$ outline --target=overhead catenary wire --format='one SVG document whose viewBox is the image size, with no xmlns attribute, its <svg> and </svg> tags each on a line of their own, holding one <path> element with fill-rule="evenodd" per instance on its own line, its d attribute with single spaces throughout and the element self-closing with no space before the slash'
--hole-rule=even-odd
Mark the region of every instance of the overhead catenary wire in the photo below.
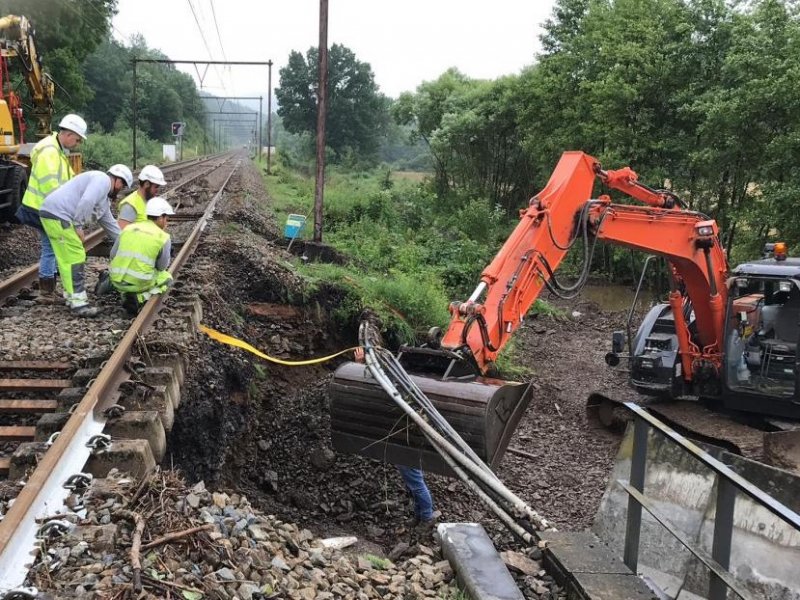
<svg viewBox="0 0 800 600">
<path fill-rule="evenodd" d="M 211 8 L 212 15 L 217 36 L 219 43 L 220 49 L 224 59 L 227 63 L 227 57 L 225 52 L 221 34 L 219 26 L 214 4 L 214 0 L 209 0 Z M 229 65 L 226 70 L 230 79 L 231 89 L 234 95 L 236 94 L 234 82 L 232 75 L 231 67 Z"/>
<path fill-rule="evenodd" d="M 213 54 L 207 41 L 201 25 L 196 13 L 192 0 L 187 0 L 199 32 L 203 43 L 209 55 L 209 59 L 213 60 Z M 213 65 L 217 74 L 220 79 L 220 82 L 224 90 L 226 89 L 223 81 L 223 77 L 219 69 L 218 65 Z M 202 80 L 201 82 L 201 88 L 202 86 Z"/>
</svg>

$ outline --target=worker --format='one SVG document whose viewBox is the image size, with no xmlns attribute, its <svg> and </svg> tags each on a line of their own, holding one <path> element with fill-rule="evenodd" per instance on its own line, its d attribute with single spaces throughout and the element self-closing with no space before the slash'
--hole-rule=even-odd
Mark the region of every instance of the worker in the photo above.
<svg viewBox="0 0 800 600">
<path fill-rule="evenodd" d="M 432 529 L 441 513 L 434 510 L 432 496 L 424 478 L 424 473 L 422 469 L 403 465 L 396 465 L 407 490 L 412 495 L 415 516 L 410 523 L 412 526 L 425 532 Z M 361 363 L 365 362 L 365 351 L 361 346 L 354 350 L 354 361 Z"/>
<path fill-rule="evenodd" d="M 41 250 L 39 268 L 39 293 L 38 302 L 44 304 L 52 304 L 60 301 L 55 294 L 56 259 L 48 237 L 44 231 L 40 220 L 39 211 L 46 196 L 72 178 L 74 174 L 67 157 L 67 151 L 77 148 L 87 135 L 87 125 L 83 118 L 75 114 L 68 114 L 59 122 L 59 130 L 51 135 L 40 140 L 33 148 L 30 155 L 31 167 L 28 185 L 20 206 L 16 213 L 16 218 L 20 223 L 33 227 L 39 231 L 41 242 Z"/>
<path fill-rule="evenodd" d="M 424 472 L 419 468 L 400 465 L 396 465 L 407 489 L 413 498 L 414 510 L 415 515 L 410 524 L 414 527 L 425 530 L 433 528 L 440 513 L 434 510 L 432 496 L 424 478 Z"/>
<path fill-rule="evenodd" d="M 79 174 L 47 196 L 41 206 L 40 215 L 43 228 L 52 244 L 67 303 L 74 315 L 82 317 L 95 317 L 99 312 L 97 308 L 89 306 L 85 285 L 84 272 L 86 257 L 84 245 L 85 236 L 84 226 L 94 217 L 109 236 L 115 241 L 119 236 L 120 230 L 110 210 L 110 203 L 121 190 L 132 185 L 133 177 L 129 167 L 117 163 L 105 171 L 89 171 Z"/>
<path fill-rule="evenodd" d="M 174 210 L 167 200 L 161 197 L 154 197 L 148 201 L 145 208 L 146 221 L 132 223 L 124 229 L 111 251 L 108 277 L 98 284 L 98 293 L 104 293 L 109 289 L 106 281 L 123 295 L 123 304 L 130 314 L 136 314 L 141 306 L 153 295 L 164 293 L 172 283 L 172 275 L 167 271 L 171 258 L 171 239 L 167 231 L 168 217 L 175 214 Z"/>
<path fill-rule="evenodd" d="M 124 229 L 130 223 L 147 221 L 145 210 L 146 202 L 157 195 L 160 187 L 165 186 L 166 182 L 160 169 L 153 165 L 145 165 L 138 175 L 138 188 L 119 202 L 118 221 L 119 229 Z"/>
</svg>

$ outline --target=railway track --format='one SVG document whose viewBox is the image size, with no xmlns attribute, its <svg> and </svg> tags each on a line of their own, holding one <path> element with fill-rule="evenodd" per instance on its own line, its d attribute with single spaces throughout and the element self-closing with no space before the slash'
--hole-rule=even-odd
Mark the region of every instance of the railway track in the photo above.
<svg viewBox="0 0 800 600">
<path fill-rule="evenodd" d="M 135 319 L 127 318 L 115 298 L 100 299 L 102 314 L 98 319 L 78 322 L 69 316 L 66 307 L 40 306 L 24 298 L 24 279 L 15 274 L 14 283 L 0 282 L 0 297 L 16 300 L 0 318 L 0 598 L 23 584 L 29 565 L 37 554 L 44 562 L 53 559 L 44 550 L 48 538 L 69 529 L 81 514 L 81 497 L 94 478 L 103 478 L 114 468 L 136 475 L 143 474 L 162 459 L 180 396 L 184 367 L 178 348 L 182 339 L 191 339 L 200 320 L 200 300 L 183 290 L 179 272 L 193 252 L 221 196 L 240 163 L 232 154 L 193 163 L 202 171 L 182 178 L 163 195 L 194 194 L 188 187 L 202 177 L 217 181 L 206 202 L 199 193 L 189 213 L 172 229 L 173 249 L 180 248 L 169 269 L 177 281 L 168 294 L 150 299 Z M 17 329 L 17 338 L 5 338 L 8 329 Z M 97 247 L 102 236 L 94 234 Z"/>
<path fill-rule="evenodd" d="M 199 180 L 211 170 L 218 168 L 230 160 L 233 155 L 229 153 L 225 153 L 163 166 L 162 171 L 169 182 L 167 189 L 161 195 L 168 198 L 177 192 L 186 188 Z M 21 269 L 3 279 L 0 283 L 0 303 L 11 296 L 24 292 L 30 297 L 30 286 L 36 281 L 38 274 L 38 262 Z M 98 228 L 87 235 L 85 245 L 88 254 L 92 255 L 94 249 L 102 244 L 105 237 L 103 230 Z M 117 197 L 121 198 L 130 191 L 126 190 Z"/>
</svg>

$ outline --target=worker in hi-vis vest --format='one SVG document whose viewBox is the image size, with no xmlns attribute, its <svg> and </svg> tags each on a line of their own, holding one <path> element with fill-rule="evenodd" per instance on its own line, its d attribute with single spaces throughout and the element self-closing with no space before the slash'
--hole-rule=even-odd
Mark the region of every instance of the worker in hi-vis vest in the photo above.
<svg viewBox="0 0 800 600">
<path fill-rule="evenodd" d="M 77 317 L 95 317 L 100 310 L 96 307 L 90 307 L 85 287 L 84 269 L 86 260 L 84 226 L 94 219 L 115 242 L 121 232 L 111 212 L 110 203 L 121 190 L 132 185 L 133 177 L 129 168 L 119 163 L 109 168 L 108 172 L 88 171 L 78 175 L 47 196 L 40 210 L 40 218 L 55 253 L 59 273 L 68 305 Z"/>
<path fill-rule="evenodd" d="M 39 231 L 41 242 L 41 250 L 39 268 L 39 294 L 37 301 L 43 304 L 51 304 L 59 302 L 55 292 L 56 259 L 48 237 L 44 231 L 39 216 L 39 210 L 47 195 L 71 179 L 74 175 L 66 152 L 75 149 L 87 136 L 87 125 L 83 118 L 74 114 L 67 114 L 59 124 L 59 131 L 40 140 L 33 148 L 30 155 L 31 167 L 27 188 L 15 216 L 20 223 L 33 227 Z"/>
<path fill-rule="evenodd" d="M 153 165 L 146 165 L 140 172 L 138 176 L 138 188 L 120 201 L 118 213 L 118 225 L 123 231 L 128 224 L 136 222 L 143 222 L 147 220 L 145 212 L 146 202 L 157 196 L 160 187 L 165 186 L 166 182 L 160 169 Z"/>
<path fill-rule="evenodd" d="M 141 306 L 153 295 L 164 293 L 172 283 L 172 275 L 167 271 L 171 258 L 171 237 L 166 231 L 168 216 L 176 214 L 168 201 L 161 197 L 154 197 L 147 202 L 145 210 L 146 221 L 130 223 L 123 231 L 111 251 L 108 276 L 102 276 L 97 288 L 98 294 L 106 293 L 112 287 L 122 294 L 124 307 L 131 314 L 136 314 Z"/>
</svg>

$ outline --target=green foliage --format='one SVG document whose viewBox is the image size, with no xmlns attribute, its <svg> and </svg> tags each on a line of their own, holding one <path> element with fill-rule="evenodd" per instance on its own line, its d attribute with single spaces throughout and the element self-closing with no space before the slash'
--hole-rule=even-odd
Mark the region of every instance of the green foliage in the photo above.
<svg viewBox="0 0 800 600">
<path fill-rule="evenodd" d="M 128 128 L 120 128 L 110 133 L 105 133 L 99 128 L 90 134 L 81 148 L 85 169 L 105 169 L 114 163 L 131 164 L 132 130 Z M 143 164 L 161 162 L 161 147 L 159 143 L 149 138 L 141 132 L 137 137 L 137 152 L 138 160 Z"/>
<path fill-rule="evenodd" d="M 386 568 L 390 565 L 390 561 L 386 558 L 382 558 L 371 554 L 365 554 L 364 557 L 375 569 L 382 570 Z"/>
<path fill-rule="evenodd" d="M 520 364 L 519 357 L 518 342 L 518 338 L 511 338 L 498 355 L 495 364 L 499 377 L 506 380 L 519 381 L 529 380 L 532 374 L 532 370 L 530 366 Z"/>
<path fill-rule="evenodd" d="M 432 277 L 416 277 L 397 271 L 384 274 L 364 272 L 356 267 L 347 267 L 322 263 L 310 263 L 299 268 L 317 290 L 332 283 L 338 285 L 346 294 L 332 314 L 333 321 L 343 329 L 356 331 L 359 316 L 365 308 L 372 308 L 382 320 L 390 343 L 415 343 L 416 337 L 434 325 L 444 325 L 447 320 L 447 297 L 439 281 Z"/>
<path fill-rule="evenodd" d="M 337 161 L 353 165 L 361 161 L 372 161 L 376 156 L 382 137 L 388 126 L 388 99 L 380 93 L 369 64 L 359 61 L 351 50 L 340 44 L 333 44 L 329 51 L 328 90 L 328 107 L 326 125 L 326 143 L 332 150 Z M 318 82 L 318 52 L 316 47 L 311 47 L 305 56 L 295 50 L 291 52 L 286 66 L 280 70 L 280 87 L 274 91 L 280 107 L 278 112 L 287 131 L 295 134 L 308 133 L 315 134 L 317 117 L 316 101 Z"/>
<path fill-rule="evenodd" d="M 83 111 L 94 94 L 94 90 L 83 77 L 80 64 L 109 35 L 111 19 L 117 10 L 117 0 L 63 0 L 56 2 L 49 0 L 0 0 L 0 15 L 17 15 L 26 16 L 34 26 L 36 46 L 45 70 L 51 74 L 57 85 L 55 110 L 57 114 L 73 111 Z M 23 88 L 23 99 L 28 100 L 27 90 Z M 17 66 L 11 64 L 12 72 L 18 72 Z"/>
<path fill-rule="evenodd" d="M 530 313 L 534 315 L 543 316 L 558 319 L 566 319 L 567 315 L 566 311 L 551 304 L 545 300 L 541 299 L 537 299 L 531 308 Z"/>
</svg>

